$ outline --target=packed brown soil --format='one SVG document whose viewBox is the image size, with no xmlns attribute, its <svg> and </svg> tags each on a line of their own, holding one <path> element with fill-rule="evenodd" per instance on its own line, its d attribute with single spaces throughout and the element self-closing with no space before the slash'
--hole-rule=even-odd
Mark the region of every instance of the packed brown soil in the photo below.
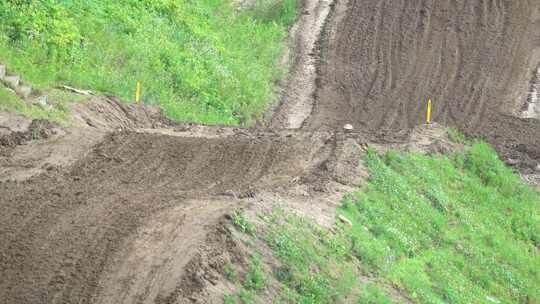
<svg viewBox="0 0 540 304">
<path fill-rule="evenodd" d="M 253 131 L 230 128 L 180 125 L 169 129 L 134 129 L 111 133 L 73 164 L 66 167 L 55 167 L 24 181 L 17 180 L 0 182 L 0 272 L 0 299 L 9 299 L 8 303 L 190 303 L 189 295 L 202 293 L 214 276 L 207 277 L 196 267 L 209 257 L 209 249 L 222 254 L 227 247 L 208 244 L 208 238 L 222 228 L 223 216 L 255 199 L 269 197 L 269 193 L 293 193 L 298 184 L 309 184 L 304 193 L 323 191 L 326 181 L 336 179 L 347 180 L 355 164 L 351 163 L 344 171 L 337 163 L 348 155 L 355 157 L 361 153 L 361 136 L 357 135 L 347 144 L 343 136 L 332 132 L 266 131 Z M 59 141 L 63 134 L 48 140 Z"/>
<path fill-rule="evenodd" d="M 433 120 L 444 125 L 455 127 L 470 135 L 486 139 L 496 146 L 503 156 L 522 159 L 526 166 L 531 166 L 540 160 L 540 121 L 517 118 L 527 100 L 530 80 L 540 60 L 540 2 L 535 0 L 511 1 L 430 1 L 384 0 L 351 1 L 339 0 L 335 4 L 320 45 L 317 89 L 312 114 L 303 124 L 307 129 L 336 128 L 349 123 L 360 129 L 396 131 L 410 129 L 425 122 L 427 99 L 431 98 L 434 103 Z"/>
</svg>

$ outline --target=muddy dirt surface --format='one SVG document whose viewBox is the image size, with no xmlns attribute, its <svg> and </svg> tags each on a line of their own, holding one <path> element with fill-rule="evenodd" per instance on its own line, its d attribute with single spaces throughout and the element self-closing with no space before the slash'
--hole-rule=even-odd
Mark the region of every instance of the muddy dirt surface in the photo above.
<svg viewBox="0 0 540 304">
<path fill-rule="evenodd" d="M 72 121 L 66 126 L 31 120 L 12 114 L 0 113 L 0 303 L 222 303 L 222 294 L 236 290 L 224 279 L 223 268 L 228 261 L 243 264 L 248 250 L 230 228 L 230 213 L 239 208 L 248 208 L 253 214 L 278 207 L 310 217 L 323 226 L 332 227 L 342 192 L 351 191 L 368 176 L 360 158 L 368 145 L 383 151 L 390 149 L 428 153 L 447 153 L 460 148 L 449 141 L 443 124 L 457 127 L 469 135 L 490 140 L 509 163 L 520 167 L 526 178 L 535 179 L 540 175 L 540 121 L 533 119 L 520 119 L 540 56 L 540 3 L 532 0 L 516 1 L 352 1 L 304 0 L 304 11 L 293 29 L 291 71 L 280 103 L 268 123 L 272 129 L 246 129 L 173 123 L 162 117 L 158 110 L 141 105 L 127 105 L 111 97 L 96 97 L 87 102 L 71 104 Z M 436 123 L 430 128 L 422 126 L 426 97 L 434 98 Z M 353 124 L 354 130 L 344 131 L 343 124 Z"/>
<path fill-rule="evenodd" d="M 523 158 L 526 167 L 540 160 L 540 121 L 519 119 L 509 115 L 519 116 L 528 99 L 530 84 L 540 59 L 540 2 L 532 0 L 516 1 L 424 1 L 388 0 L 350 1 L 338 0 L 334 6 L 320 45 L 319 66 L 315 104 L 311 115 L 304 123 L 305 128 L 312 129 L 340 127 L 349 122 L 357 128 L 375 130 L 400 130 L 409 129 L 424 122 L 427 98 L 432 98 L 434 103 L 433 120 L 444 125 L 456 127 L 468 134 L 486 139 L 496 146 L 503 156 Z"/>
<path fill-rule="evenodd" d="M 271 131 L 189 125 L 164 125 L 158 116 L 141 121 L 136 114 L 149 112 L 138 107 L 115 112 L 116 104 L 108 99 L 99 99 L 74 112 L 75 120 L 85 122 L 67 127 L 51 126 L 59 131 L 50 137 L 25 137 L 43 128 L 40 120 L 21 125 L 19 116 L 11 119 L 22 131 L 12 131 L 6 138 L 23 138 L 25 141 L 7 141 L 12 148 L 10 160 L 17 155 L 33 150 L 35 161 L 15 172 L 29 170 L 34 173 L 34 164 L 40 168 L 40 158 L 51 160 L 49 153 L 43 154 L 36 146 L 47 146 L 51 154 L 66 152 L 66 144 L 76 145 L 89 129 L 96 135 L 84 142 L 87 152 L 73 155 L 74 163 L 57 163 L 29 177 L 8 178 L 0 183 L 0 241 L 0 298 L 9 299 L 10 303 L 191 303 L 191 293 L 205 294 L 215 275 L 206 278 L 195 266 L 215 258 L 208 255 L 208 248 L 220 253 L 224 248 L 208 244 L 207 240 L 220 226 L 223 216 L 248 203 L 257 203 L 269 208 L 272 204 L 291 207 L 299 200 L 298 208 L 315 215 L 310 203 L 322 199 L 312 197 L 319 192 L 327 201 L 339 202 L 337 191 L 332 189 L 329 182 L 335 180 L 335 190 L 343 183 L 352 182 L 358 174 L 354 171 L 359 165 L 357 158 L 364 146 L 361 133 L 348 138 L 343 132 L 306 132 L 295 130 Z M 204 303 L 216 303 L 209 297 Z M 332 222 L 331 214 L 324 221 Z M 342 161 L 350 162 L 346 167 Z"/>
<path fill-rule="evenodd" d="M 0 135 L 0 155 L 7 157 L 11 156 L 12 153 L 15 148 L 16 147 L 32 141 L 44 139 L 48 139 L 55 134 L 55 128 L 54 124 L 46 120 L 33 120 L 24 131 L 18 131 L 8 132 L 4 135 Z"/>
<path fill-rule="evenodd" d="M 283 82 L 279 106 L 271 118 L 270 126 L 274 128 L 283 128 L 298 129 L 309 116 L 313 105 L 313 95 L 315 91 L 315 82 L 317 75 L 317 45 L 325 23 L 329 15 L 334 0 L 328 1 L 304 0 L 304 5 L 298 20 L 294 26 L 290 30 L 288 45 L 288 51 L 285 58 L 289 65 L 289 74 Z"/>
</svg>

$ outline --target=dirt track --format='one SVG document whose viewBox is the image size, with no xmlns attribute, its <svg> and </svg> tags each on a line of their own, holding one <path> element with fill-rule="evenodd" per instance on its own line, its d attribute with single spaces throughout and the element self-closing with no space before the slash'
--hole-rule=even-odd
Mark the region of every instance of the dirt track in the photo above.
<svg viewBox="0 0 540 304">
<path fill-rule="evenodd" d="M 456 127 L 468 134 L 488 139 L 505 156 L 523 159 L 527 166 L 536 164 L 533 160 L 540 161 L 540 123 L 536 120 L 517 119 L 509 115 L 521 115 L 529 95 L 529 86 L 540 61 L 540 2 L 532 0 L 516 1 L 424 1 L 388 0 L 348 1 L 341 0 L 335 5 L 320 46 L 319 75 L 312 114 L 304 123 L 305 129 L 338 128 L 350 122 L 358 128 L 374 130 L 398 130 L 409 129 L 424 122 L 427 97 L 434 100 L 434 120 L 444 125 Z"/>
<path fill-rule="evenodd" d="M 540 161 L 540 121 L 515 118 L 524 108 L 533 71 L 540 61 L 540 4 L 536 1 L 412 1 L 404 0 L 372 1 L 336 0 L 325 22 L 329 1 L 306 0 L 306 8 L 292 43 L 304 49 L 297 50 L 290 81 L 317 78 L 316 83 L 288 84 L 268 130 L 251 130 L 171 124 L 149 108 L 123 105 L 110 98 L 92 100 L 86 105 L 74 105 L 74 125 L 67 128 L 0 115 L 0 217 L 0 303 L 221 303 L 221 295 L 230 288 L 219 280 L 224 263 L 230 259 L 242 260 L 238 245 L 230 237 L 222 216 L 239 207 L 257 204 L 263 206 L 284 205 L 331 223 L 333 206 L 325 209 L 324 202 L 338 203 L 340 188 L 354 185 L 364 173 L 358 160 L 366 143 L 385 146 L 444 151 L 441 129 L 412 129 L 423 122 L 425 99 L 429 96 L 435 100 L 434 121 L 459 128 L 470 135 L 483 137 L 495 144 L 503 156 L 520 160 L 523 167 L 531 167 Z M 346 135 L 341 129 L 344 123 L 353 123 L 356 132 Z M 317 42 L 313 35 L 323 23 L 322 38 Z"/>
</svg>

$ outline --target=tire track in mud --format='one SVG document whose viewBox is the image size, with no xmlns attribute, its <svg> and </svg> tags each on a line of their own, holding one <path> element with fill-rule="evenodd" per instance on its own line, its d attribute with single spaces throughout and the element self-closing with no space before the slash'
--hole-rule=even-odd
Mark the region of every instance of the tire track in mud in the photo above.
<svg viewBox="0 0 540 304">
<path fill-rule="evenodd" d="M 9 165 L 0 171 L 7 173 L 0 181 L 0 298 L 12 304 L 27 303 L 191 303 L 194 296 L 202 303 L 212 303 L 223 300 L 206 295 L 198 296 L 212 280 L 206 276 L 214 271 L 203 259 L 220 259 L 231 250 L 227 242 L 208 242 L 222 227 L 221 218 L 255 196 L 268 197 L 269 203 L 281 197 L 300 196 L 306 201 L 305 193 L 324 190 L 327 181 L 337 177 L 344 181 L 352 181 L 354 168 L 343 168 L 336 163 L 359 152 L 356 141 L 337 145 L 334 132 L 272 131 L 243 130 L 234 128 L 173 125 L 135 105 L 125 107 L 109 99 L 91 102 L 88 106 L 74 105 L 75 126 L 53 138 L 49 141 L 34 141 L 25 146 L 19 146 L 0 162 Z M 330 0 L 308 0 L 297 30 L 296 46 L 301 54 L 294 63 L 297 70 L 295 81 L 308 74 L 315 78 L 313 50 L 322 24 L 329 9 Z M 275 119 L 272 126 L 280 128 L 298 127 L 304 118 L 296 117 L 294 108 L 306 108 L 294 102 L 281 120 Z M 303 82 L 306 87 L 293 97 L 310 106 L 313 79 Z M 81 148 L 71 149 L 81 138 L 86 138 Z M 76 152 L 65 162 L 62 157 L 71 150 Z M 281 104 L 288 106 L 294 100 L 291 96 Z"/>
<path fill-rule="evenodd" d="M 313 184 L 333 173 L 331 168 L 322 175 L 319 170 L 337 151 L 333 132 L 253 131 L 229 128 L 207 128 L 214 136 L 200 136 L 204 132 L 194 133 L 181 127 L 174 135 L 132 131 L 112 133 L 66 171 L 60 170 L 36 176 L 26 181 L 0 181 L 0 272 L 0 299 L 9 299 L 9 303 L 161 303 L 159 299 L 182 303 L 192 291 L 185 286 L 185 276 L 195 275 L 184 270 L 205 243 L 206 236 L 214 231 L 223 215 L 246 203 L 240 199 L 256 196 L 260 192 L 279 192 L 280 188 L 289 188 L 294 177 L 307 180 Z"/>
<path fill-rule="evenodd" d="M 540 47 L 536 41 L 540 30 L 539 13 L 540 1 L 467 1 L 463 0 L 441 1 L 370 0 L 366 1 L 339 0 L 334 7 L 322 37 L 315 103 L 312 114 L 304 124 L 304 129 L 317 130 L 321 128 L 336 129 L 350 122 L 357 128 L 378 132 L 383 131 L 408 130 L 423 123 L 427 97 L 434 100 L 434 120 L 442 124 L 458 128 L 471 136 L 484 138 L 492 143 L 504 157 L 521 158 L 523 167 L 534 167 L 540 160 L 537 156 L 540 149 L 540 122 L 517 118 L 527 101 L 530 78 L 540 59 Z M 528 152 L 518 151 L 517 146 L 526 146 Z"/>
</svg>

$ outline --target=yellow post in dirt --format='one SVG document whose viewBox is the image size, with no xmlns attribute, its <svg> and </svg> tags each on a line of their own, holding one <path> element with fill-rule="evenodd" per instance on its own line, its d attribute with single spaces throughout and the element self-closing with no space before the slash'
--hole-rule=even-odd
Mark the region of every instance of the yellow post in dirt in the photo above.
<svg viewBox="0 0 540 304">
<path fill-rule="evenodd" d="M 426 117 L 426 124 L 429 125 L 431 124 L 432 105 L 432 102 L 430 98 L 428 101 Z"/>
<path fill-rule="evenodd" d="M 135 99 L 136 103 L 140 103 L 141 91 L 141 85 L 140 81 L 138 81 L 136 86 L 136 90 Z"/>
</svg>

